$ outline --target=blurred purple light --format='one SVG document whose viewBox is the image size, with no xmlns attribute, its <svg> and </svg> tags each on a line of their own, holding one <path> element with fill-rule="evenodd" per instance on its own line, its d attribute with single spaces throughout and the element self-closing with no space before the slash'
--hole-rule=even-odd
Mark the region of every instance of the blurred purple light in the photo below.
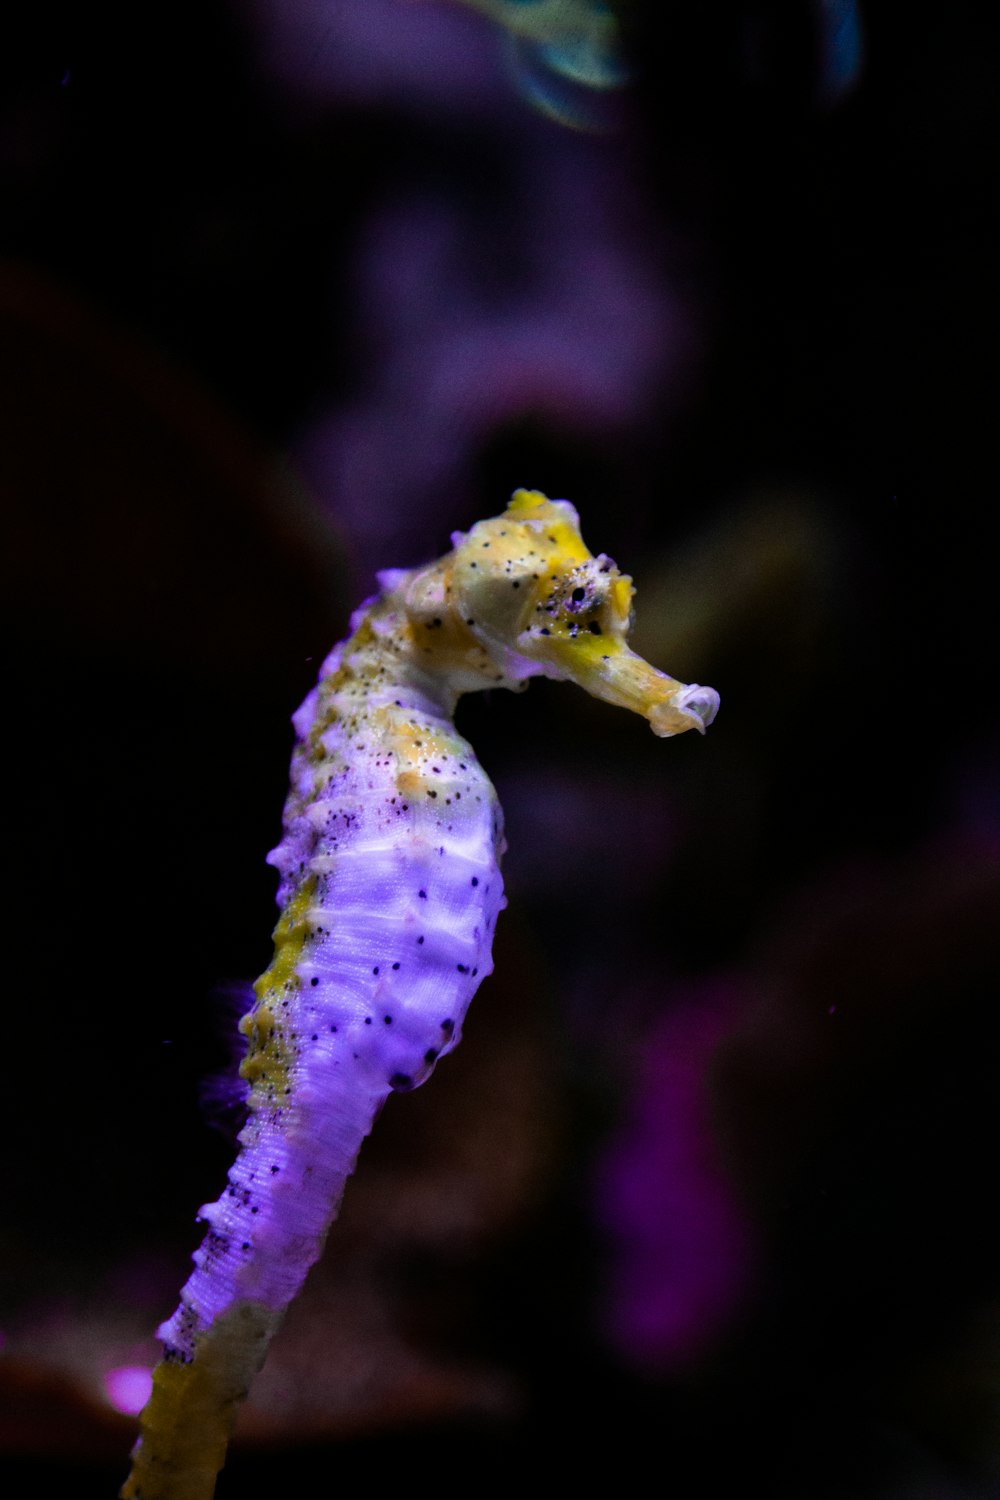
<svg viewBox="0 0 1000 1500">
<path fill-rule="evenodd" d="M 147 1366 L 128 1365 L 116 1367 L 107 1371 L 104 1377 L 105 1392 L 110 1405 L 118 1411 L 128 1415 L 137 1415 L 146 1404 L 152 1389 L 152 1372 Z"/>
<path fill-rule="evenodd" d="M 503 66 L 502 37 L 487 20 L 459 8 L 381 0 L 300 0 L 251 0 L 252 30 L 263 68 L 289 102 L 324 105 L 334 98 L 339 105 L 392 107 L 417 113 L 450 114 L 465 119 L 517 104 Z"/>
<path fill-rule="evenodd" d="M 712 1068 L 717 1049 L 730 1033 L 740 1009 L 740 997 L 724 989 L 688 1003 L 664 1019 L 650 1037 L 628 1115 L 606 1154 L 597 1193 L 597 1211 L 609 1240 L 611 1260 L 606 1318 L 610 1340 L 630 1363 L 651 1370 L 671 1369 L 706 1354 L 730 1326 L 753 1280 L 757 1256 L 756 1232 L 725 1167 L 712 1109 Z"/>
</svg>

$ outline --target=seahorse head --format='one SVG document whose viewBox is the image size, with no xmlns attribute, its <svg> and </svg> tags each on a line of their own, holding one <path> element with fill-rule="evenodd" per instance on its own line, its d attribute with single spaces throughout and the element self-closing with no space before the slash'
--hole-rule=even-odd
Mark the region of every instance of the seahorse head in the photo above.
<svg viewBox="0 0 1000 1500">
<path fill-rule="evenodd" d="M 594 696 L 641 713 L 660 737 L 695 728 L 702 732 L 718 710 L 718 696 L 713 689 L 683 684 L 650 666 L 626 645 L 632 617 L 633 583 L 608 556 L 593 556 L 582 540 L 577 512 L 569 502 L 524 489 L 516 491 L 503 515 L 477 524 L 466 534 L 454 534 L 448 584 L 451 605 L 512 685 L 536 674 L 575 682 Z"/>
</svg>

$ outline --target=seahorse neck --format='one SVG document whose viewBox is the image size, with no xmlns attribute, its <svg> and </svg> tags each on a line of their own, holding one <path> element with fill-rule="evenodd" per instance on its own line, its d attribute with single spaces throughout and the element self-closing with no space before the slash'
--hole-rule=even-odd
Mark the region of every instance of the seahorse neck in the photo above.
<svg viewBox="0 0 1000 1500">
<path fill-rule="evenodd" d="M 497 675 L 490 658 L 465 625 L 443 601 L 438 613 L 425 614 L 412 611 L 405 587 L 395 588 L 376 600 L 354 620 L 355 628 L 337 660 L 334 672 L 325 677 L 320 690 L 332 699 L 331 710 L 340 715 L 396 704 L 450 721 L 461 693 L 487 686 Z"/>
</svg>

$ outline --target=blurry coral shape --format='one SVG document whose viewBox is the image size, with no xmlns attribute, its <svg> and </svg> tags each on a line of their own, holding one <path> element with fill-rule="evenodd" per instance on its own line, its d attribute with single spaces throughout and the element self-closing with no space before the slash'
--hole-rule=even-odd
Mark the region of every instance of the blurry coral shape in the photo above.
<svg viewBox="0 0 1000 1500">
<path fill-rule="evenodd" d="M 560 128 L 513 97 L 491 20 L 456 0 L 365 0 L 364 6 L 304 0 L 278 5 L 255 0 L 254 55 L 286 108 L 305 120 L 375 108 L 388 113 L 410 145 L 365 174 L 364 194 L 320 308 L 349 363 L 302 414 L 295 452 L 313 490 L 351 536 L 366 574 L 384 566 L 386 558 L 419 561 L 432 554 L 456 519 L 481 513 L 482 466 L 494 445 L 518 439 L 522 457 L 503 487 L 521 484 L 528 433 L 565 455 L 551 481 L 563 494 L 571 464 L 648 439 L 649 425 L 668 421 L 688 397 L 703 351 L 703 279 L 650 203 L 644 165 L 623 132 L 613 137 Z M 556 7 L 497 6 L 495 18 L 520 25 L 556 26 Z M 559 25 L 584 14 L 593 37 L 612 36 L 609 12 L 570 3 Z M 675 250 L 686 263 L 682 286 L 670 274 Z M 532 32 L 524 47 L 541 45 Z"/>
<path fill-rule="evenodd" d="M 607 1331 L 612 1344 L 628 1362 L 653 1371 L 680 1367 L 710 1351 L 731 1326 L 755 1281 L 758 1235 L 727 1165 L 714 1114 L 713 1065 L 717 1053 L 738 1022 L 743 1001 L 738 989 L 719 983 L 714 990 L 683 998 L 646 1038 L 640 1069 L 625 1121 L 605 1154 L 596 1199 L 597 1215 L 616 1248 L 609 1277 Z"/>
<path fill-rule="evenodd" d="M 356 378 L 346 398 L 319 411 L 301 439 L 299 458 L 316 491 L 336 512 L 374 568 L 388 556 L 419 558 L 431 526 L 448 527 L 448 514 L 472 492 L 475 469 L 490 441 L 529 422 L 553 434 L 571 451 L 588 442 L 612 441 L 640 431 L 651 410 L 671 405 L 697 336 L 695 299 L 676 296 L 652 253 L 653 239 L 636 239 L 627 226 L 641 210 L 628 172 L 615 159 L 592 159 L 593 142 L 563 135 L 519 151 L 519 177 L 484 200 L 470 192 L 443 197 L 429 181 L 398 185 L 373 207 L 360 235 L 351 274 Z"/>
</svg>

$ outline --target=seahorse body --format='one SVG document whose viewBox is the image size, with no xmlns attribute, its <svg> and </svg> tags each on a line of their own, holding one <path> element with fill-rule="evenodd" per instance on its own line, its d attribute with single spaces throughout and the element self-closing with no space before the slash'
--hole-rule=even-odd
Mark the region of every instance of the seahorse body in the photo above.
<svg viewBox="0 0 1000 1500">
<path fill-rule="evenodd" d="M 572 505 L 520 489 L 504 514 L 453 537 L 453 551 L 425 568 L 380 574 L 381 591 L 353 615 L 349 640 L 333 650 L 294 721 L 297 734 L 282 841 L 268 858 L 281 872 L 273 963 L 255 984 L 256 1003 L 240 1024 L 249 1045 L 241 1072 L 250 1086 L 248 1119 L 224 1194 L 199 1212 L 208 1229 L 174 1315 L 160 1328 L 164 1348 L 122 1496 L 134 1500 L 210 1500 L 237 1409 L 284 1313 L 321 1250 L 362 1142 L 389 1092 L 414 1088 L 457 1043 L 469 1001 L 489 971 L 495 922 L 504 902 L 499 863 L 504 848 L 501 813 L 493 787 L 451 720 L 461 693 L 494 686 L 521 688 L 533 674 L 574 680 L 592 694 L 644 714 L 660 736 L 706 727 L 719 705 L 713 689 L 684 685 L 650 667 L 626 647 L 633 585 L 608 558 L 587 552 Z"/>
</svg>

